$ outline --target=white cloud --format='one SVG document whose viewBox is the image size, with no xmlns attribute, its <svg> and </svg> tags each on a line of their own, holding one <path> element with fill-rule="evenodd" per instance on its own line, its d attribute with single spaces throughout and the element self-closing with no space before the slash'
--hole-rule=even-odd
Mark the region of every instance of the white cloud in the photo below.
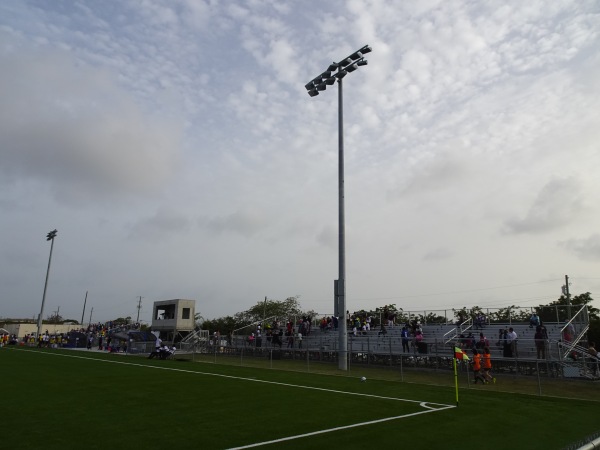
<svg viewBox="0 0 600 450">
<path fill-rule="evenodd" d="M 426 261 L 434 261 L 445 260 L 450 258 L 454 256 L 454 252 L 446 248 L 437 248 L 430 251 L 425 254 L 423 258 Z"/>
<path fill-rule="evenodd" d="M 302 86 L 331 63 L 370 43 L 369 63 L 344 79 L 345 185 L 349 308 L 378 307 L 378 299 L 396 297 L 405 310 L 414 305 L 414 293 L 451 292 L 465 289 L 563 277 L 567 258 L 571 277 L 593 276 L 600 159 L 596 111 L 600 110 L 600 17 L 593 2 L 472 2 L 359 0 L 324 2 L 147 0 L 140 3 L 114 2 L 58 3 L 0 2 L 1 47 L 0 204 L 2 221 L 0 279 L 0 314 L 29 316 L 39 292 L 31 280 L 44 273 L 47 248 L 40 248 L 48 226 L 60 229 L 53 292 L 62 299 L 79 297 L 70 290 L 90 288 L 108 306 L 105 319 L 134 312 L 114 312 L 142 294 L 148 302 L 177 294 L 197 298 L 200 311 L 211 318 L 245 309 L 257 298 L 301 294 L 303 303 L 328 313 L 337 264 L 338 85 L 311 99 Z M 454 306 L 481 298 L 458 295 L 419 298 L 418 306 Z M 555 289 L 537 285 L 530 295 L 497 293 L 488 301 L 555 296 Z"/>
<path fill-rule="evenodd" d="M 263 214 L 256 210 L 249 208 L 245 208 L 229 214 L 211 217 L 202 217 L 200 220 L 200 225 L 205 228 L 216 234 L 229 233 L 238 234 L 246 238 L 253 237 L 268 227 L 269 222 Z"/>
<path fill-rule="evenodd" d="M 117 195 L 154 192 L 171 178 L 176 167 L 179 153 L 180 132 L 176 126 L 142 111 L 128 94 L 122 90 L 108 73 L 83 67 L 77 67 L 69 55 L 56 51 L 21 49 L 17 52 L 5 52 L 0 55 L 2 65 L 5 69 L 0 76 L 0 89 L 3 100 L 0 107 L 0 149 L 3 161 L 1 171 L 5 184 L 17 179 L 28 179 L 46 184 L 59 201 L 80 203 Z"/>
<path fill-rule="evenodd" d="M 331 226 L 324 226 L 321 230 L 317 236 L 316 240 L 319 245 L 330 248 L 337 248 L 338 244 L 339 235 L 337 229 Z"/>
<path fill-rule="evenodd" d="M 142 238 L 152 240 L 169 238 L 168 236 L 174 234 L 187 233 L 191 229 L 192 222 L 187 216 L 172 208 L 165 207 L 161 207 L 154 215 L 140 220 L 131 227 L 130 237 L 135 238 Z"/>
<path fill-rule="evenodd" d="M 600 261 L 600 234 L 595 233 L 584 239 L 571 239 L 560 243 L 562 247 L 573 253 L 580 258 L 584 260 L 596 261 Z"/>
<path fill-rule="evenodd" d="M 553 179 L 542 188 L 524 217 L 509 219 L 506 223 L 506 231 L 510 233 L 535 233 L 548 231 L 565 226 L 571 221 L 576 221 L 583 206 L 580 197 L 580 190 L 579 183 L 574 179 Z"/>
</svg>

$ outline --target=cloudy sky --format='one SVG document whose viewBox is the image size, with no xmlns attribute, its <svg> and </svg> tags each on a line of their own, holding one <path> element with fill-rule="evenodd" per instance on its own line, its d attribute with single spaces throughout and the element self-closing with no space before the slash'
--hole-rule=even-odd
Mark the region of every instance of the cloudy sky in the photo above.
<svg viewBox="0 0 600 450">
<path fill-rule="evenodd" d="M 45 234 L 57 228 L 44 317 L 57 310 L 65 318 L 81 319 L 87 290 L 86 322 L 93 306 L 93 321 L 136 315 L 139 296 L 143 297 L 139 320 L 150 320 L 153 301 L 176 298 L 196 299 L 196 310 L 207 318 L 234 315 L 267 297 L 278 301 L 297 294 L 304 309 L 333 313 L 333 280 L 338 277 L 337 85 L 311 99 L 303 86 L 327 67 L 368 43 L 368 64 L 344 78 L 347 300 L 350 311 L 393 303 L 407 310 L 439 310 L 478 305 L 483 307 L 532 306 L 558 299 L 567 274 L 572 295 L 587 292 L 600 298 L 600 6 L 597 1 L 344 1 L 218 0 L 60 1 L 0 1 L 0 317 L 34 318 L 39 315 L 50 248 Z"/>
</svg>

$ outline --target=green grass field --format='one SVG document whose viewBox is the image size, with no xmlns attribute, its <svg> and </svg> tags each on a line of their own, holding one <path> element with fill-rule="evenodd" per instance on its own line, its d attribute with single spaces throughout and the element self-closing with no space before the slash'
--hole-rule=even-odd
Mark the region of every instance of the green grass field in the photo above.
<svg viewBox="0 0 600 450">
<path fill-rule="evenodd" d="M 597 397 L 591 400 L 544 397 L 476 388 L 460 388 L 457 408 L 454 387 L 376 379 L 369 373 L 367 383 L 360 383 L 357 374 L 345 376 L 216 364 L 207 362 L 149 360 L 141 357 L 62 350 L 10 348 L 0 348 L 2 375 L 2 404 L 4 408 L 0 449 L 61 449 L 79 447 L 87 449 L 248 448 L 256 444 L 262 448 L 311 449 L 334 448 L 398 448 L 410 445 L 425 449 L 458 449 L 480 447 L 487 450 L 513 448 L 560 449 L 599 430 L 598 419 L 600 404 Z"/>
</svg>

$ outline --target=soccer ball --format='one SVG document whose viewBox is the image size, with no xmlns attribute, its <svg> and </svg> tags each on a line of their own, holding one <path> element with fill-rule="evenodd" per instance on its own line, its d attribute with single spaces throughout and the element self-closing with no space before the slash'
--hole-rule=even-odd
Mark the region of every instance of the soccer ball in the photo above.
<svg viewBox="0 0 600 450">
<path fill-rule="evenodd" d="M 362 382 L 366 382 L 367 378 L 366 380 L 366 377 L 362 376 L 364 377 L 361 377 L 360 381 Z"/>
</svg>

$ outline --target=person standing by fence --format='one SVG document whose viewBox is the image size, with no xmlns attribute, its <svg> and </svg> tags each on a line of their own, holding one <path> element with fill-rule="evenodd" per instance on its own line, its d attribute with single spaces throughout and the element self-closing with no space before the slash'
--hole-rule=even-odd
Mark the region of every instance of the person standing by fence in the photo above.
<svg viewBox="0 0 600 450">
<path fill-rule="evenodd" d="M 536 332 L 534 338 L 537 354 L 537 359 L 546 359 L 546 340 L 541 326 L 538 325 L 536 328 Z"/>
<path fill-rule="evenodd" d="M 402 346 L 403 352 L 410 352 L 409 343 L 409 333 L 407 328 L 406 326 L 402 328 L 401 334 Z"/>
<path fill-rule="evenodd" d="M 517 343 L 518 336 L 517 334 L 511 326 L 507 335 L 507 343 L 509 344 L 510 348 L 510 356 L 513 357 L 517 358 L 518 356 Z"/>
</svg>

